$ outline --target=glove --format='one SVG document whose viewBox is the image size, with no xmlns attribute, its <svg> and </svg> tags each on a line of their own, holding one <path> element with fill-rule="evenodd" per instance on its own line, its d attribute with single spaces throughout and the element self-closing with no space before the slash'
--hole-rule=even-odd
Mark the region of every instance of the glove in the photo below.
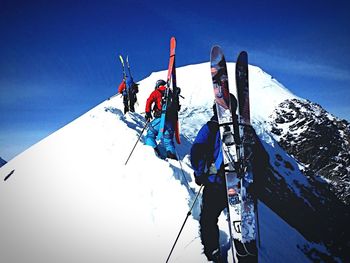
<svg viewBox="0 0 350 263">
<path fill-rule="evenodd" d="M 175 91 L 175 95 L 178 96 L 179 96 L 181 92 L 181 88 L 180 87 L 176 87 Z"/>
<path fill-rule="evenodd" d="M 146 121 L 150 121 L 152 119 L 152 115 L 151 112 L 146 112 L 146 113 L 145 117 Z"/>
<path fill-rule="evenodd" d="M 135 94 L 139 92 L 138 86 L 139 85 L 134 83 L 133 86 L 133 91 Z"/>
<path fill-rule="evenodd" d="M 207 174 L 204 173 L 200 175 L 197 175 L 194 173 L 195 182 L 198 186 L 205 185 L 209 182 L 207 175 Z"/>
<path fill-rule="evenodd" d="M 177 108 L 177 111 L 180 111 L 181 109 L 181 105 L 179 104 Z"/>
</svg>

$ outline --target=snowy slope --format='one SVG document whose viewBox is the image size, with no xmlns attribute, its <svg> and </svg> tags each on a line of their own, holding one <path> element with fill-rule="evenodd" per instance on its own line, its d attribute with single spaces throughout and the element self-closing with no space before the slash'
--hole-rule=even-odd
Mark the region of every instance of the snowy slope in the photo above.
<svg viewBox="0 0 350 263">
<path fill-rule="evenodd" d="M 180 170 L 180 163 L 176 161 L 164 161 L 155 157 L 152 149 L 139 143 L 127 166 L 123 165 L 144 124 L 143 113 L 145 100 L 152 90 L 157 79 L 166 78 L 166 71 L 156 72 L 140 82 L 139 105 L 136 109 L 138 113 L 123 115 L 122 99 L 118 96 L 103 102 L 82 116 L 17 156 L 0 169 L 0 178 L 7 178 L 0 182 L 0 209 L 1 213 L 0 236 L 0 256 L 3 262 L 141 262 L 164 262 L 198 189 L 192 180 L 192 171 L 189 165 L 188 155 L 190 146 L 198 130 L 210 118 L 213 99 L 209 63 L 177 68 L 177 80 L 184 97 L 180 118 L 182 134 L 182 144 L 177 147 L 184 173 Z M 311 243 L 261 202 L 259 208 L 261 236 L 260 262 L 311 262 L 302 251 L 302 247 L 310 247 L 328 253 L 322 245 Z M 255 128 L 272 156 L 277 152 L 286 159 L 290 159 L 264 130 L 264 122 L 282 100 L 297 98 L 270 76 L 257 67 L 250 66 L 251 100 Z M 205 262 L 199 237 L 199 202 L 188 221 L 175 249 L 170 262 Z M 299 184 L 307 184 L 298 169 L 290 178 L 290 187 L 297 193 Z M 220 219 L 223 246 L 227 239 L 227 224 L 223 215 Z M 234 63 L 229 63 L 230 86 L 234 87 Z"/>
</svg>

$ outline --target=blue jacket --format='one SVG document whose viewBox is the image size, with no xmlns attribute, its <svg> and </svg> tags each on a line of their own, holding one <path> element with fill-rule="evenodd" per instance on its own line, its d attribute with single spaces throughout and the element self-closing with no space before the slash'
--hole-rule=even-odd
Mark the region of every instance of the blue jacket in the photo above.
<svg viewBox="0 0 350 263">
<path fill-rule="evenodd" d="M 221 149 L 221 142 L 218 123 L 215 117 L 214 117 L 200 129 L 193 144 L 191 148 L 190 160 L 195 173 L 195 176 L 198 177 L 206 176 L 209 183 L 219 184 L 223 184 L 224 180 L 223 165 L 222 166 L 223 160 Z M 218 173 L 214 174 L 210 172 L 209 167 L 214 163 Z"/>
</svg>

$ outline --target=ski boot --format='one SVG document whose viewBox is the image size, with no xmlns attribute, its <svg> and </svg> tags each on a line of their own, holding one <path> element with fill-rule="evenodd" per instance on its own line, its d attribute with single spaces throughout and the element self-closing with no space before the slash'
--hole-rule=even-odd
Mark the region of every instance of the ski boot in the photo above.
<svg viewBox="0 0 350 263">
<path fill-rule="evenodd" d="M 221 255 L 221 253 L 219 249 L 216 249 L 212 254 L 212 262 L 217 263 L 224 263 L 224 261 Z"/>
<path fill-rule="evenodd" d="M 124 114 L 125 114 L 129 111 L 129 107 L 128 106 L 124 106 Z"/>
<path fill-rule="evenodd" d="M 157 145 L 154 149 L 154 151 L 157 157 L 163 160 L 166 158 L 162 155 L 161 151 Z"/>
<path fill-rule="evenodd" d="M 161 153 L 157 145 L 154 149 L 155 153 L 157 157 L 161 158 Z"/>
<path fill-rule="evenodd" d="M 169 151 L 167 151 L 167 158 L 174 159 L 174 160 L 178 160 L 178 159 L 175 153 L 173 153 Z"/>
</svg>

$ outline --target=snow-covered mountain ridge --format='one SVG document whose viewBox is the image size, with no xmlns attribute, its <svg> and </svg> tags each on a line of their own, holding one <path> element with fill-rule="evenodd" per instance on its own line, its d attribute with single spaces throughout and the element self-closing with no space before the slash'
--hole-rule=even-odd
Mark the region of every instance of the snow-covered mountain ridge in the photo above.
<svg viewBox="0 0 350 263">
<path fill-rule="evenodd" d="M 0 245 L 0 256 L 6 262 L 90 262 L 116 262 L 164 262 L 198 188 L 192 180 L 192 171 L 189 161 L 189 150 L 198 130 L 212 116 L 213 95 L 209 63 L 177 68 L 177 81 L 184 97 L 180 114 L 181 138 L 183 144 L 176 146 L 181 162 L 160 160 L 154 155 L 153 150 L 143 144 L 143 136 L 126 167 L 124 163 L 144 125 L 143 111 L 146 99 L 153 89 L 155 81 L 166 77 L 166 71 L 152 73 L 149 77 L 141 81 L 136 112 L 123 115 L 122 99 L 118 96 L 104 102 L 19 155 L 0 169 L 0 178 L 8 178 L 0 183 L 0 210 L 2 214 Z M 259 221 L 261 237 L 259 262 L 347 262 L 347 221 L 350 217 L 344 213 L 344 207 L 328 188 L 328 183 L 319 178 L 307 177 L 299 170 L 300 164 L 283 150 L 269 131 L 271 117 L 277 106 L 287 100 L 299 99 L 269 75 L 257 67 L 249 66 L 251 105 L 254 127 L 262 143 L 260 154 L 261 161 L 267 166 L 266 175 L 256 179 L 259 202 Z M 175 249 L 171 262 L 206 262 L 202 254 L 198 230 L 199 202 L 191 215 Z M 227 245 L 227 223 L 222 216 L 220 222 L 222 246 Z M 229 85 L 234 90 L 234 63 L 228 63 Z"/>
</svg>

